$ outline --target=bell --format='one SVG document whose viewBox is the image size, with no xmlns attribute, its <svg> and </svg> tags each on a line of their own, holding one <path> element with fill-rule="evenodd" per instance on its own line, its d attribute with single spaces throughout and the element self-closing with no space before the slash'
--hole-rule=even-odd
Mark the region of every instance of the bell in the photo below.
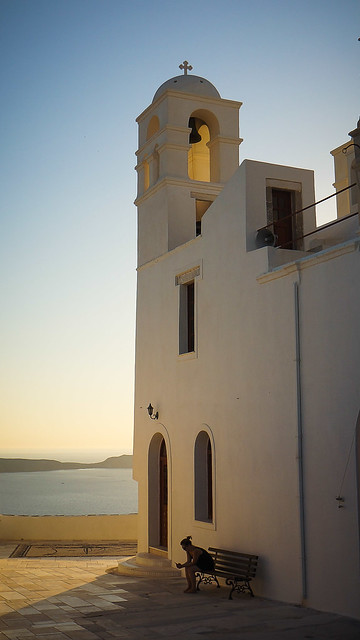
<svg viewBox="0 0 360 640">
<path fill-rule="evenodd" d="M 196 126 L 195 118 L 194 117 L 190 117 L 189 122 L 189 126 L 191 129 L 190 135 L 189 136 L 189 140 L 190 144 L 194 144 L 200 142 L 202 138 L 197 129 Z"/>
</svg>

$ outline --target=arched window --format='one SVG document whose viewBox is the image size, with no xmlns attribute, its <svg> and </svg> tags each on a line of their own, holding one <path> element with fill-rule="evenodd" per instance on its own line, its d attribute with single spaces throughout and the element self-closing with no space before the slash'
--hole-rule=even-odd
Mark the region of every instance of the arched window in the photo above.
<svg viewBox="0 0 360 640">
<path fill-rule="evenodd" d="M 208 182 L 210 181 L 210 151 L 207 143 L 210 141 L 210 132 L 208 126 L 202 119 L 195 117 L 191 117 L 189 120 L 188 126 L 192 129 L 189 138 L 190 148 L 188 154 L 188 175 L 190 179 Z"/>
<path fill-rule="evenodd" d="M 155 114 L 151 119 L 148 125 L 147 130 L 146 140 L 150 139 L 159 129 L 160 128 L 159 119 Z"/>
<path fill-rule="evenodd" d="M 211 442 L 209 436 L 205 431 L 201 431 L 198 435 L 195 442 L 194 461 L 195 497 L 195 519 L 206 522 L 213 522 L 213 454 Z"/>
</svg>

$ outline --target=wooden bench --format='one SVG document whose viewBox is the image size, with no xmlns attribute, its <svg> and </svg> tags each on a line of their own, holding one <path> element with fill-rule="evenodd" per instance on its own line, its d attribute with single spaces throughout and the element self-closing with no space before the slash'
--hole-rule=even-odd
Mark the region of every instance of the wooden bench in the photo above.
<svg viewBox="0 0 360 640">
<path fill-rule="evenodd" d="M 218 578 L 225 578 L 227 585 L 231 585 L 229 599 L 232 599 L 232 594 L 235 590 L 243 593 L 248 592 L 254 598 L 254 595 L 249 582 L 255 577 L 258 559 L 258 556 L 209 547 L 208 550 L 214 561 L 214 571 L 200 571 L 196 573 L 198 591 L 201 583 L 208 584 L 215 582 L 220 589 Z"/>
</svg>

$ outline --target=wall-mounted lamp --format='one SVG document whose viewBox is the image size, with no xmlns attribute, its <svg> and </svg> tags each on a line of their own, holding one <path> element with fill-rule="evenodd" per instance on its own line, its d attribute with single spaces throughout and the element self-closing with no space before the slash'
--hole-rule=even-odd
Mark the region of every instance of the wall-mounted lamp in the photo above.
<svg viewBox="0 0 360 640">
<path fill-rule="evenodd" d="M 147 408 L 148 414 L 151 419 L 156 420 L 157 420 L 159 416 L 158 411 L 154 414 L 153 415 L 154 410 L 150 402 Z"/>
</svg>

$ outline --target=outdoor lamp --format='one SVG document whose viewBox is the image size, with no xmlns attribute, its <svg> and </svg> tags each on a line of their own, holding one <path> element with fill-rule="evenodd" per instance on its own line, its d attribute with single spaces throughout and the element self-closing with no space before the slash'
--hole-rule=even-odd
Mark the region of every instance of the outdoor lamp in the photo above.
<svg viewBox="0 0 360 640">
<path fill-rule="evenodd" d="M 147 408 L 148 414 L 151 419 L 156 420 L 157 420 L 159 416 L 158 414 L 158 410 L 153 416 L 153 412 L 154 410 L 151 404 L 150 402 Z"/>
</svg>

